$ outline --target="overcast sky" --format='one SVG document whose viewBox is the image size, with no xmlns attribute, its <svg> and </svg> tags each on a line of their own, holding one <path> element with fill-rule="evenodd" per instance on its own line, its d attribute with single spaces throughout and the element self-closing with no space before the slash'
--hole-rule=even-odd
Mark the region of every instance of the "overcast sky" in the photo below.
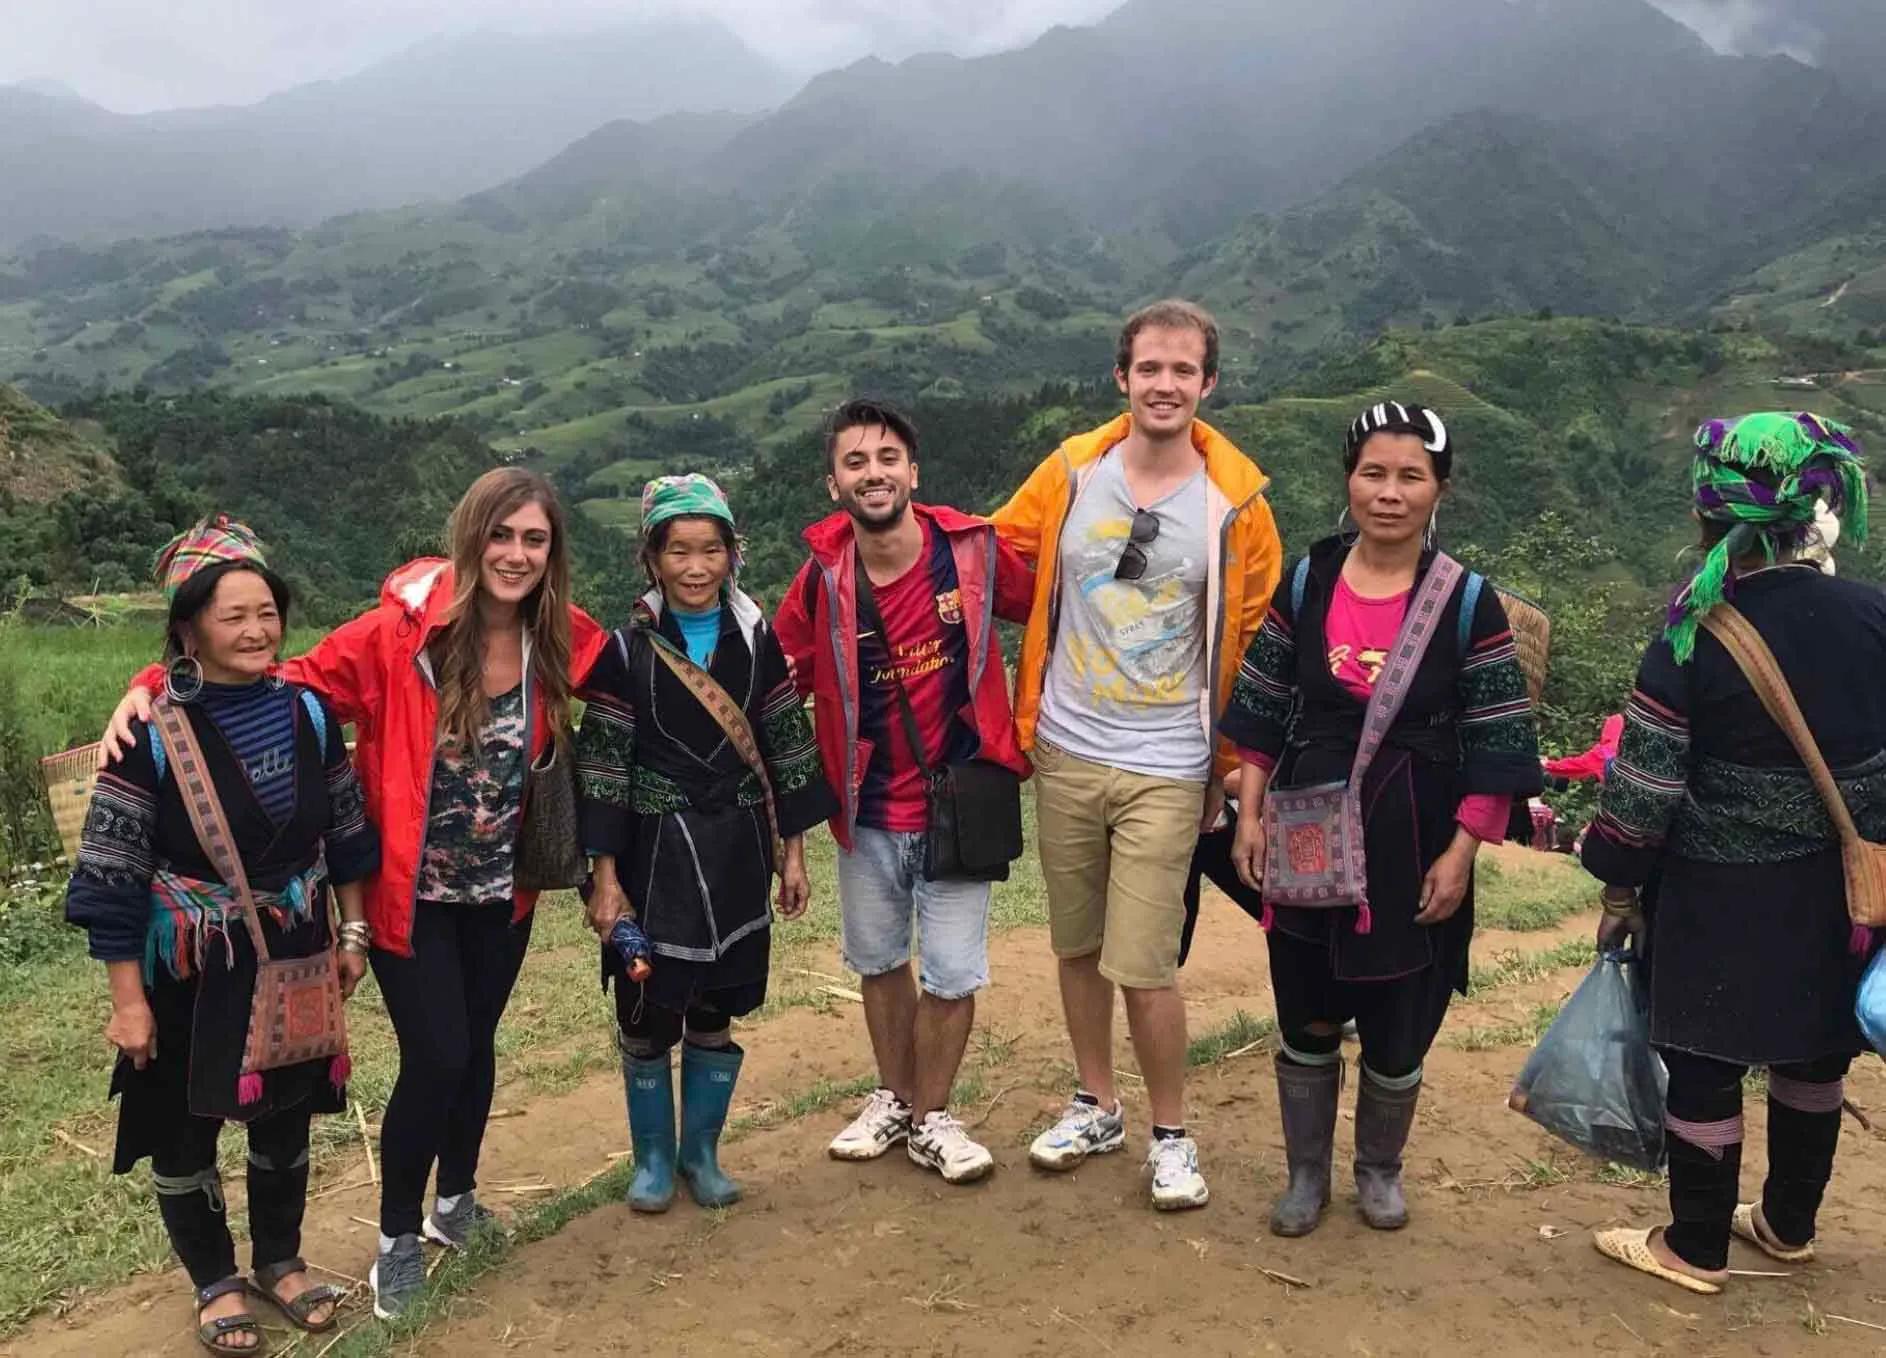
<svg viewBox="0 0 1886 1358">
<path fill-rule="evenodd" d="M 169 107 L 251 102 L 290 85 L 352 73 L 429 36 L 482 28 L 506 31 L 580 29 L 680 12 L 715 16 L 796 74 L 805 75 L 873 53 L 895 58 L 920 50 L 949 50 L 965 55 L 1022 45 L 1055 23 L 1089 24 L 1115 7 L 1119 0 L 0 0 L 5 16 L 0 52 L 0 82 L 52 79 L 109 108 L 131 113 Z M 1784 20 L 1789 0 L 1653 0 L 1696 27 L 1723 50 L 1738 50 L 1752 43 L 1811 57 L 1814 34 Z"/>
</svg>

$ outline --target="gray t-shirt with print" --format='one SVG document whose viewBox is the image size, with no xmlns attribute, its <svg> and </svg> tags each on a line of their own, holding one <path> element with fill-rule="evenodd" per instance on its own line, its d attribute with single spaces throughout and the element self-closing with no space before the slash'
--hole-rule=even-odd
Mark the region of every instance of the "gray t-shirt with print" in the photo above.
<svg viewBox="0 0 1886 1358">
<path fill-rule="evenodd" d="M 1046 678 L 1038 735 L 1076 758 L 1136 773 L 1203 782 L 1210 776 L 1211 746 L 1202 720 L 1200 699 L 1205 677 L 1205 599 L 1208 565 L 1207 489 L 1204 469 L 1152 506 L 1135 505 L 1118 452 L 1104 456 L 1068 516 L 1060 541 L 1059 621 Z M 1153 511 L 1161 524 L 1156 538 L 1142 546 L 1149 560 L 1138 580 L 1115 579 L 1137 509 Z"/>
</svg>

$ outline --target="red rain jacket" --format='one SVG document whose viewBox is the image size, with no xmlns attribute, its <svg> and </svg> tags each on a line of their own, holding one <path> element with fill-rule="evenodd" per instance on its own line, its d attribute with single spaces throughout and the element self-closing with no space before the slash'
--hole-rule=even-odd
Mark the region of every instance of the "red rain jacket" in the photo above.
<svg viewBox="0 0 1886 1358">
<path fill-rule="evenodd" d="M 814 722 L 826 779 L 840 795 L 840 812 L 829 825 L 840 846 L 850 850 L 858 805 L 858 794 L 871 754 L 870 744 L 859 740 L 858 662 L 854 530 L 848 513 L 835 512 L 803 533 L 812 555 L 792 581 L 774 620 L 774 632 L 793 666 L 799 692 L 814 698 Z M 1020 555 L 998 539 L 989 521 L 946 507 L 912 503 L 911 509 L 948 537 L 957 572 L 969 648 L 970 708 L 961 715 L 981 741 L 977 755 L 1027 778 L 1033 772 L 1016 739 L 1005 665 L 994 619 L 1025 623 L 1032 603 L 1035 575 Z"/>
</svg>

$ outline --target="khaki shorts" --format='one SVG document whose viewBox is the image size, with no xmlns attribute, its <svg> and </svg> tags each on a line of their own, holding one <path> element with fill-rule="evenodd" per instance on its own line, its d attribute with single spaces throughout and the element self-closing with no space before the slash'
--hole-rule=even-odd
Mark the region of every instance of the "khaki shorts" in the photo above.
<svg viewBox="0 0 1886 1358">
<path fill-rule="evenodd" d="M 1099 952 L 1099 972 L 1118 985 L 1142 990 L 1174 985 L 1185 915 L 1183 897 L 1203 807 L 1205 783 L 1141 775 L 1082 760 L 1040 739 L 1032 753 L 1038 816 L 1038 851 L 1048 896 L 1051 944 L 1058 958 L 1084 957 Z"/>
</svg>

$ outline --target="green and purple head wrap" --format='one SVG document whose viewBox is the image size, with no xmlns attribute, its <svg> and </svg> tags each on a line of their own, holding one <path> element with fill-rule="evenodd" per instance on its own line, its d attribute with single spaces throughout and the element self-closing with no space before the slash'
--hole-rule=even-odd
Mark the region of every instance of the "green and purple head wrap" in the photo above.
<svg viewBox="0 0 1886 1358">
<path fill-rule="evenodd" d="M 1670 606 L 1665 634 L 1680 664 L 1692 659 L 1700 616 L 1734 596 L 1733 563 L 1759 551 L 1772 562 L 1779 550 L 1803 547 L 1815 527 L 1817 503 L 1822 501 L 1845 522 L 1845 536 L 1863 544 L 1867 534 L 1867 493 L 1861 448 L 1847 427 L 1810 413 L 1769 412 L 1706 422 L 1697 431 L 1694 471 L 1695 509 L 1702 520 L 1729 525 L 1727 533 L 1710 549 L 1700 570 Z"/>
</svg>

